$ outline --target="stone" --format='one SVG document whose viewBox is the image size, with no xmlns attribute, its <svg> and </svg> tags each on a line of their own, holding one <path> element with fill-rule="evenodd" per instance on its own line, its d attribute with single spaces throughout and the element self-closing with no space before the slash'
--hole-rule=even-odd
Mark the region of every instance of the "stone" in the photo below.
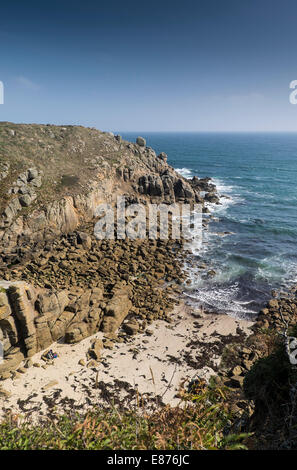
<svg viewBox="0 0 297 470">
<path fill-rule="evenodd" d="M 25 194 L 20 197 L 19 196 L 19 201 L 21 205 L 21 206 L 25 207 L 29 207 L 36 198 L 38 196 L 35 194 Z"/>
<path fill-rule="evenodd" d="M 22 207 L 17 197 L 13 198 L 6 207 L 3 213 L 4 218 L 6 219 L 9 224 L 16 216 L 18 212 L 19 211 L 20 211 Z"/>
<path fill-rule="evenodd" d="M 40 188 L 42 185 L 42 180 L 41 176 L 37 176 L 37 177 L 33 179 L 30 183 L 30 185 L 36 187 L 36 188 Z"/>
<path fill-rule="evenodd" d="M 6 390 L 1 387 L 0 388 L 0 397 L 6 399 L 10 398 L 12 394 L 11 392 Z"/>
<path fill-rule="evenodd" d="M 235 376 L 232 376 L 230 380 L 231 380 L 231 385 L 235 387 L 236 388 L 241 388 L 243 384 L 244 378 L 243 376 L 233 375 Z"/>
<path fill-rule="evenodd" d="M 6 293 L 2 292 L 0 294 L 0 328 L 1 326 L 1 320 L 5 319 L 12 314 L 10 306 Z"/>
<path fill-rule="evenodd" d="M 97 362 L 95 360 L 91 360 L 87 363 L 87 367 L 90 368 L 95 367 L 97 366 Z"/>
<path fill-rule="evenodd" d="M 22 326 L 23 332 L 26 336 L 35 333 L 34 322 L 34 312 L 33 307 L 29 299 L 28 288 L 23 282 L 22 284 L 16 285 L 13 284 L 9 286 L 8 291 L 8 296 L 13 310 Z"/>
<path fill-rule="evenodd" d="M 19 379 L 20 378 L 22 374 L 20 372 L 16 371 L 14 372 L 12 372 L 11 376 L 13 380 Z"/>
<path fill-rule="evenodd" d="M 179 178 L 174 183 L 174 193 L 177 200 L 192 199 L 194 198 L 194 192 L 189 183 L 183 179 Z"/>
<path fill-rule="evenodd" d="M 146 140 L 142 137 L 138 136 L 136 140 L 136 143 L 141 147 L 145 147 L 146 145 Z"/>
<path fill-rule="evenodd" d="M 110 349 L 110 350 L 114 348 L 114 342 L 110 340 L 106 340 L 104 343 L 104 348 L 109 349 Z"/>
<path fill-rule="evenodd" d="M 158 156 L 158 158 L 165 162 L 167 162 L 167 154 L 165 152 L 161 152 Z"/>
<path fill-rule="evenodd" d="M 36 338 L 38 349 L 38 350 L 42 350 L 48 347 L 52 344 L 54 340 L 52 336 L 50 328 L 47 322 L 43 323 L 37 323 L 36 326 Z"/>
<path fill-rule="evenodd" d="M 78 236 L 77 237 L 78 243 L 82 245 L 84 249 L 89 250 L 90 250 L 92 244 L 92 240 L 90 236 L 86 233 L 82 232 L 78 232 Z"/>
<path fill-rule="evenodd" d="M 103 348 L 103 341 L 100 339 L 96 339 L 93 343 L 91 348 L 89 350 L 89 356 L 98 361 L 99 360 L 101 355 L 101 351 Z"/>
<path fill-rule="evenodd" d="M 274 310 L 277 310 L 279 308 L 279 304 L 278 300 L 274 299 L 270 299 L 272 300 L 269 300 L 268 305 L 268 307 Z"/>
<path fill-rule="evenodd" d="M 0 376 L 2 380 L 4 380 L 10 376 L 10 372 L 14 370 L 16 370 L 20 363 L 24 360 L 24 356 L 22 352 L 21 352 L 19 348 L 15 348 L 15 349 L 9 352 L 5 359 L 1 364 L 0 362 Z"/>
<path fill-rule="evenodd" d="M 136 322 L 127 322 L 129 323 L 124 323 L 122 327 L 123 327 L 124 331 L 129 335 L 134 335 L 138 333 L 139 329 L 139 324 Z"/>
<path fill-rule="evenodd" d="M 220 200 L 219 201 L 219 196 L 213 192 L 209 192 L 205 194 L 204 199 L 208 202 L 218 204 Z"/>
<path fill-rule="evenodd" d="M 53 169 L 61 156 L 61 152 L 55 152 L 55 146 L 62 142 L 62 153 L 69 135 L 69 150 L 84 160 L 88 174 L 78 173 L 79 183 L 76 187 L 60 187 L 61 179 L 58 173 L 53 184 L 36 191 L 41 203 L 15 214 L 19 224 L 8 230 L 7 220 L 0 234 L 8 245 L 2 255 L 3 262 L 2 275 L 10 279 L 26 279 L 39 290 L 27 301 L 24 296 L 29 294 L 28 290 L 21 295 L 20 303 L 29 303 L 29 310 L 33 310 L 33 320 L 26 314 L 23 322 L 19 320 L 18 306 L 13 306 L 11 314 L 7 308 L 0 308 L 0 321 L 7 322 L 5 332 L 1 323 L 0 341 L 5 338 L 6 350 L 17 344 L 24 345 L 25 355 L 45 349 L 54 341 L 64 337 L 69 343 L 78 341 L 100 330 L 107 334 L 116 332 L 130 314 L 149 325 L 156 319 L 165 319 L 173 305 L 168 299 L 167 283 L 183 277 L 177 266 L 173 261 L 176 245 L 162 241 L 154 243 L 143 240 L 130 241 L 113 240 L 95 241 L 91 224 L 94 207 L 107 196 L 109 200 L 116 199 L 117 191 L 124 189 L 129 195 L 127 203 L 143 202 L 172 203 L 177 198 L 185 199 L 197 194 L 192 186 L 165 163 L 167 155 L 163 153 L 158 155 L 145 144 L 142 148 L 134 144 L 123 143 L 100 132 L 77 128 L 71 138 L 72 128 L 67 126 L 67 138 L 58 126 L 53 128 L 56 141 L 48 142 L 49 129 L 37 126 L 34 131 L 38 148 L 38 137 L 42 137 L 40 148 L 50 147 L 49 152 L 52 156 L 51 164 Z M 24 175 L 19 175 L 18 194 L 12 194 L 5 200 L 10 202 L 35 190 L 35 182 L 41 173 L 38 169 L 47 163 L 32 148 L 32 155 Z M 92 134 L 96 134 L 91 153 L 84 154 L 84 145 Z M 59 190 L 58 198 L 47 198 L 47 190 L 55 190 L 55 182 Z M 128 320 L 126 330 L 130 328 L 133 335 L 137 332 L 137 326 Z M 84 193 L 92 187 L 92 197 L 86 199 Z M 125 184 L 116 177 L 116 169 L 119 169 Z M 61 288 L 65 290 L 65 303 L 60 297 Z M 206 192 L 211 192 L 210 183 L 205 181 Z M 76 166 L 67 170 L 71 175 L 77 171 Z M 155 292 L 162 285 L 164 293 L 159 295 Z M 197 190 L 201 189 L 197 180 Z M 126 334 L 125 340 L 130 341 Z"/>
<path fill-rule="evenodd" d="M 5 371 L 7 372 L 2 372 L 0 375 L 0 379 L 3 380 L 9 379 L 11 376 L 11 372 L 9 371 Z"/>
<path fill-rule="evenodd" d="M 65 342 L 71 344 L 72 344 L 76 343 L 89 336 L 88 326 L 87 323 L 81 322 L 71 324 L 66 330 L 65 335 Z"/>
<path fill-rule="evenodd" d="M 28 171 L 28 180 L 29 182 L 38 177 L 38 170 L 35 168 L 30 168 Z"/>
<path fill-rule="evenodd" d="M 235 376 L 239 376 L 241 375 L 243 371 L 242 367 L 241 367 L 238 365 L 234 367 L 231 372 L 231 375 Z"/>
<path fill-rule="evenodd" d="M 57 385 L 58 385 L 58 381 L 54 380 L 51 381 L 42 387 L 42 390 L 45 391 L 54 387 Z"/>
<path fill-rule="evenodd" d="M 138 191 L 142 194 L 147 194 L 151 196 L 157 196 L 162 197 L 164 193 L 164 189 L 163 182 L 160 176 L 158 175 L 144 175 L 146 176 L 141 176 L 138 181 L 138 185 L 139 185 Z M 173 183 L 172 185 L 172 192 L 173 190 Z"/>
<path fill-rule="evenodd" d="M 65 291 L 55 292 L 48 291 L 38 295 L 36 303 L 36 308 L 39 313 L 43 315 L 51 314 L 55 317 L 57 317 L 62 313 L 69 302 L 68 292 L 64 290 Z"/>
<path fill-rule="evenodd" d="M 251 349 L 247 348 L 248 347 L 243 347 L 241 351 L 242 351 L 243 354 L 249 355 L 251 353 Z"/>
<path fill-rule="evenodd" d="M 131 288 L 128 286 L 123 286 L 119 285 L 114 287 L 113 292 L 113 296 L 111 300 L 107 305 L 101 328 L 104 333 L 112 333 L 116 331 L 122 323 L 128 314 L 132 306 L 132 302 L 130 301 L 129 296 L 131 292 Z"/>
<path fill-rule="evenodd" d="M 243 360 L 242 363 L 243 365 L 246 370 L 250 370 L 253 365 L 253 361 L 247 360 Z"/>
<path fill-rule="evenodd" d="M 216 275 L 216 271 L 214 270 L 209 270 L 207 273 L 207 277 L 211 278 L 215 276 Z"/>
</svg>

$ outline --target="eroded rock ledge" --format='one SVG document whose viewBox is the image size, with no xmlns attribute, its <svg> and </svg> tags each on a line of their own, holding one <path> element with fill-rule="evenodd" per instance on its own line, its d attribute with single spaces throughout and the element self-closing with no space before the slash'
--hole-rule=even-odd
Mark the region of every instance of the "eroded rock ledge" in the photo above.
<svg viewBox="0 0 297 470">
<path fill-rule="evenodd" d="M 37 352 L 46 348 L 56 341 L 63 338 L 68 343 L 75 343 L 95 333 L 100 329 L 109 334 L 114 333 L 129 313 L 132 304 L 129 298 L 131 290 L 129 286 L 119 283 L 114 286 L 110 301 L 106 309 L 102 309 L 103 299 L 103 289 L 97 288 L 87 291 L 76 298 L 74 303 L 72 296 L 66 291 L 54 292 L 50 290 L 39 290 L 24 282 L 8 282 L 3 289 L 0 296 L 1 311 L 0 322 L 0 337 L 4 347 L 5 359 L 0 366 L 0 377 L 4 379 L 10 377 L 10 373 L 17 368 L 19 364 L 25 357 L 30 358 Z"/>
</svg>

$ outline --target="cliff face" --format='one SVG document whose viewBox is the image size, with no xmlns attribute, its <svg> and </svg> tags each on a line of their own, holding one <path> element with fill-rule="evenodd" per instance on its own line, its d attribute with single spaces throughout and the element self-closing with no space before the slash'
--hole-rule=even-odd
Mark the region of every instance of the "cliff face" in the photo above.
<svg viewBox="0 0 297 470">
<path fill-rule="evenodd" d="M 204 205 L 204 200 L 216 202 L 215 187 L 206 179 L 185 180 L 167 164 L 167 156 L 163 153 L 157 156 L 153 149 L 147 147 L 143 138 L 134 143 L 124 141 L 118 136 L 93 129 L 76 126 L 22 125 L 0 122 L 0 275 L 2 292 L 0 296 L 0 340 L 4 346 L 6 360 L 0 366 L 0 376 L 5 379 L 24 357 L 29 357 L 48 346 L 54 341 L 63 338 L 68 342 L 76 342 L 101 329 L 108 335 L 114 335 L 127 316 L 147 323 L 156 318 L 166 318 L 173 304 L 168 290 L 159 287 L 166 281 L 182 280 L 183 274 L 175 256 L 179 249 L 173 241 L 130 240 L 96 241 L 92 233 L 95 208 L 102 202 L 115 203 L 117 195 L 125 195 L 130 202 L 198 202 Z"/>
<path fill-rule="evenodd" d="M 6 254 L 27 243 L 72 230 L 84 221 L 89 220 L 93 217 L 96 206 L 101 202 L 113 202 L 118 194 L 126 194 L 140 200 L 148 197 L 167 202 L 196 200 L 202 202 L 199 192 L 199 186 L 192 185 L 173 170 L 166 162 L 167 156 L 163 153 L 158 156 L 140 140 L 141 145 L 124 141 L 118 136 L 92 129 L 75 126 L 23 125 L 0 123 L 0 179 L 1 183 L 0 202 L 0 243 Z"/>
</svg>

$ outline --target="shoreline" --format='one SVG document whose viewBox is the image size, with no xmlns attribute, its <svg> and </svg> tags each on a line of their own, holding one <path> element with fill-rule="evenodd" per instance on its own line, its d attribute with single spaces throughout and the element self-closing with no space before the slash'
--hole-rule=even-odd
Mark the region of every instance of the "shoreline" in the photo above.
<svg viewBox="0 0 297 470">
<path fill-rule="evenodd" d="M 192 380 L 201 379 L 206 381 L 220 372 L 220 361 L 227 345 L 234 343 L 241 345 L 252 332 L 253 320 L 235 318 L 226 314 L 202 311 L 199 304 L 189 306 L 181 292 L 181 286 L 188 277 L 184 241 L 166 240 L 94 240 L 94 217 L 80 224 L 76 216 L 74 228 L 54 237 L 42 237 L 35 245 L 31 237 L 13 254 L 4 257 L 1 274 L 8 283 L 7 292 L 2 292 L 5 322 L 15 322 L 15 337 L 6 337 L 8 355 L 26 357 L 6 371 L 2 368 L 0 392 L 3 402 L 0 419 L 10 414 L 37 422 L 41 419 L 52 419 L 59 414 L 77 412 L 83 413 L 95 406 L 110 408 L 114 405 L 128 408 L 134 400 L 144 401 L 147 410 L 164 405 L 177 406 Z M 104 133 L 96 137 L 114 149 L 127 149 L 128 171 L 122 170 L 123 156 L 103 177 L 106 183 L 114 183 L 113 194 L 110 186 L 106 193 L 110 197 L 118 191 L 131 190 L 127 203 L 142 202 L 201 202 L 204 215 L 203 227 L 207 227 L 212 218 L 210 206 L 216 207 L 224 196 L 218 193 L 212 179 L 195 177 L 190 181 L 183 179 L 167 163 L 167 156 L 163 153 L 158 155 L 143 143 L 126 143 L 111 135 L 107 139 Z M 39 171 L 31 169 L 20 178 L 25 180 L 25 188 L 39 176 Z M 54 359 L 45 359 L 44 354 L 50 349 L 58 356 Z M 59 216 L 53 216 L 59 221 L 69 216 L 65 207 Z M 72 179 L 62 177 L 61 183 L 74 183 Z M 21 289 L 14 285 L 17 280 L 24 282 Z M 139 156 L 140 174 L 135 161 L 135 155 Z M 89 171 L 100 169 L 101 161 Z M 210 262 L 205 268 L 205 275 L 212 267 Z M 98 184 L 97 172 L 93 184 Z M 76 211 L 74 202 L 70 214 Z M 147 176 L 149 166 L 152 174 Z"/>
<path fill-rule="evenodd" d="M 226 315 L 205 313 L 194 310 L 186 305 L 184 299 L 173 311 L 170 323 L 159 320 L 155 321 L 150 330 L 132 337 L 127 343 L 114 343 L 113 350 L 104 349 L 100 363 L 87 368 L 86 352 L 94 340 L 103 338 L 103 333 L 99 332 L 74 345 L 56 343 L 51 346 L 51 350 L 58 353 L 58 358 L 47 364 L 40 359 L 44 352 L 39 352 L 31 358 L 34 365 L 14 379 L 7 379 L 4 383 L 7 396 L 0 414 L 1 419 L 10 414 L 35 422 L 46 419 L 53 419 L 55 415 L 74 411 L 82 413 L 95 407 L 111 407 L 113 403 L 118 406 L 129 407 L 131 403 L 141 397 L 146 403 L 146 409 L 153 409 L 156 403 L 177 406 L 180 402 L 179 392 L 181 387 L 185 388 L 195 378 L 208 379 L 215 374 L 225 345 L 232 341 L 248 336 L 253 322 L 236 319 Z M 84 360 L 86 365 L 81 365 Z"/>
<path fill-rule="evenodd" d="M 219 372 L 219 365 L 225 346 L 231 342 L 240 342 L 252 333 L 251 328 L 255 321 L 232 317 L 228 314 L 204 312 L 199 305 L 191 305 L 186 296 L 181 293 L 177 294 L 178 278 L 173 271 L 172 276 L 176 278 L 171 291 L 173 305 L 178 295 L 178 303 L 169 314 L 162 318 L 155 316 L 141 329 L 136 329 L 136 335 L 124 337 L 109 335 L 99 331 L 73 344 L 54 342 L 21 363 L 12 375 L 0 384 L 0 395 L 4 400 L 0 415 L 2 419 L 11 414 L 36 422 L 46 419 L 53 419 L 57 415 L 66 412 L 75 412 L 84 413 L 95 406 L 111 408 L 114 404 L 120 407 L 129 407 L 133 401 L 141 399 L 146 403 L 146 410 L 153 410 L 156 405 L 178 406 L 182 396 L 180 392 L 185 391 L 192 380 L 201 379 L 207 381 Z M 37 279 L 37 286 L 60 284 L 60 288 L 65 288 L 63 279 L 52 274 L 53 282 L 41 271 L 35 278 L 31 262 L 24 278 L 23 273 L 20 279 L 31 282 Z M 178 273 L 187 275 L 187 266 L 186 259 L 189 254 L 183 245 L 180 254 L 173 256 L 171 252 L 164 258 L 163 263 L 174 263 Z M 89 353 L 94 341 L 105 342 L 96 361 L 90 359 Z M 59 355 L 56 359 L 45 361 L 43 356 L 50 348 Z M 55 263 L 59 262 L 59 252 L 55 249 L 50 255 L 55 258 Z M 131 325 L 131 314 L 123 322 L 125 330 L 125 323 Z M 204 222 L 204 229 L 212 220 L 208 216 Z M 169 287 L 161 283 L 164 294 Z M 159 275 L 157 271 L 155 282 L 159 285 Z M 159 257 L 157 249 L 152 258 Z M 162 305 L 158 304 L 151 306 L 159 309 Z M 62 257 L 63 269 L 66 266 Z M 74 282 L 72 289 L 77 290 Z M 133 255 L 128 263 L 133 262 Z M 15 271 L 15 276 L 20 272 Z"/>
</svg>

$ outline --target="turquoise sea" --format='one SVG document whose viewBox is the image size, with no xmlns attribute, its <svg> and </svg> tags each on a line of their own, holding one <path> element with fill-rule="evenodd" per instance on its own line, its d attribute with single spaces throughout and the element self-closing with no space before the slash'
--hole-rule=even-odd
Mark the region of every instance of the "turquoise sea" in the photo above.
<svg viewBox="0 0 297 470">
<path fill-rule="evenodd" d="M 221 199 L 222 204 L 211 209 L 217 221 L 210 224 L 208 231 L 204 235 L 205 243 L 199 252 L 193 247 L 194 266 L 191 270 L 192 285 L 186 288 L 186 293 L 191 300 L 202 304 L 209 308 L 242 317 L 254 315 L 270 296 L 272 289 L 284 289 L 297 282 L 297 134 L 243 133 L 142 133 L 122 133 L 125 139 L 134 141 L 139 134 L 145 137 L 148 145 L 158 152 L 165 151 L 168 156 L 168 162 L 184 176 L 188 178 L 193 176 L 213 178 L 219 192 L 230 197 Z M 206 278 L 195 265 L 203 262 L 216 271 L 214 278 Z M 233 234 L 222 237 L 216 233 L 231 232 Z"/>
</svg>

